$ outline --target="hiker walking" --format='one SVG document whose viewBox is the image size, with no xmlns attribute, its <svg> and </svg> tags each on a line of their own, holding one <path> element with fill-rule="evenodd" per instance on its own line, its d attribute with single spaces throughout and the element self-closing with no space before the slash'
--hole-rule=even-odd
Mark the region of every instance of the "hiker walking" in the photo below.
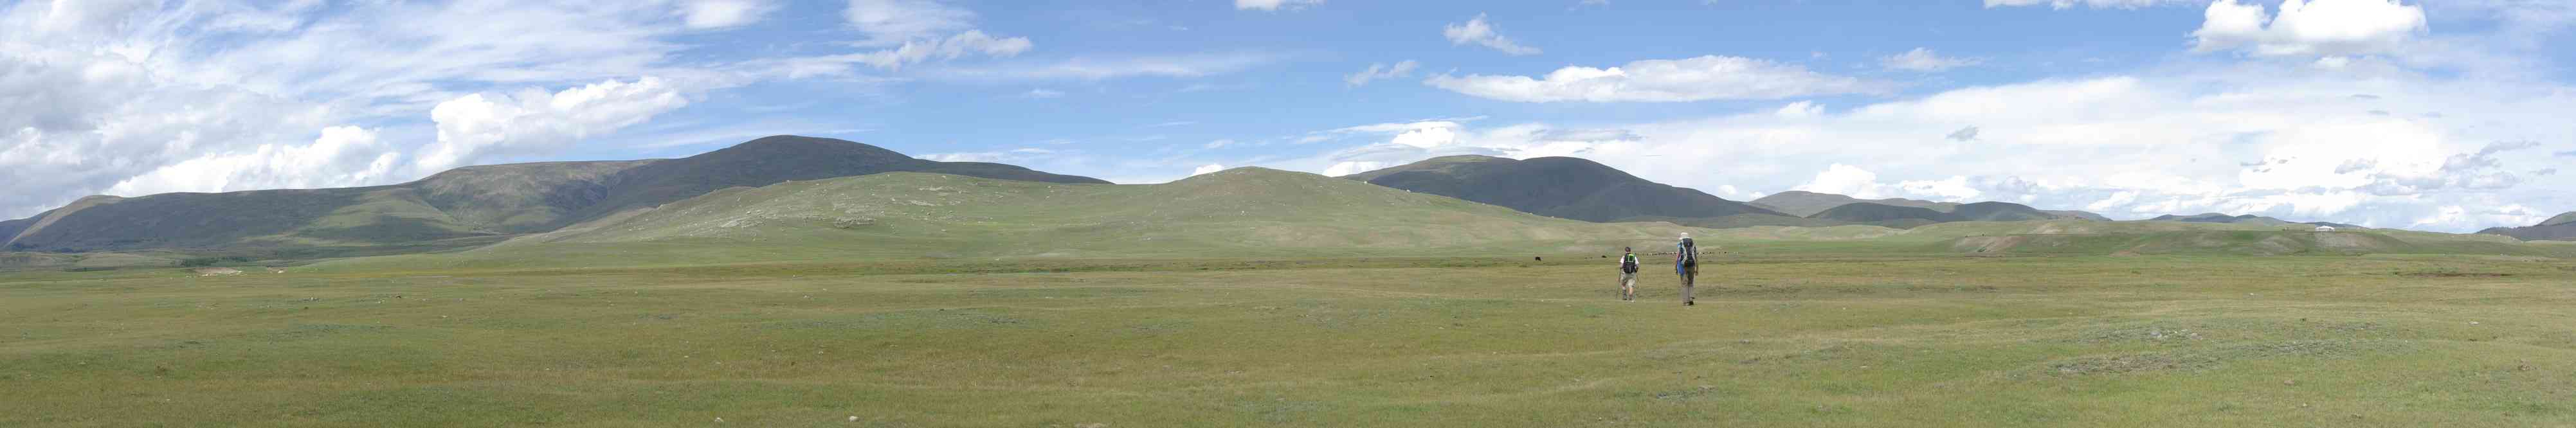
<svg viewBox="0 0 2576 428">
<path fill-rule="evenodd" d="M 1695 284 L 1695 277 L 1699 270 L 1697 257 L 1698 251 L 1693 240 L 1688 233 L 1682 233 L 1677 248 L 1675 266 L 1677 274 L 1681 279 L 1682 298 L 1686 306 L 1695 306 L 1693 291 Z"/>
<path fill-rule="evenodd" d="M 1641 269 L 1639 260 L 1630 247 L 1623 247 L 1624 254 L 1620 260 L 1620 267 L 1621 301 L 1634 301 L 1636 296 L 1636 278 Z"/>
</svg>

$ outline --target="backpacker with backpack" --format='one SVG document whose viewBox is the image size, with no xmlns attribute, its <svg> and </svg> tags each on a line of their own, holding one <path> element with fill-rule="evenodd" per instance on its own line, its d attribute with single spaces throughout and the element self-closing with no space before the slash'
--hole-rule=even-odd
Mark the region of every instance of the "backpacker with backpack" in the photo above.
<svg viewBox="0 0 2576 428">
<path fill-rule="evenodd" d="M 1691 270 L 1695 270 L 1697 263 L 1696 257 L 1697 253 L 1695 242 L 1689 238 L 1682 238 L 1677 249 L 1679 255 L 1676 265 L 1676 273 L 1682 275 L 1689 275 Z"/>
</svg>

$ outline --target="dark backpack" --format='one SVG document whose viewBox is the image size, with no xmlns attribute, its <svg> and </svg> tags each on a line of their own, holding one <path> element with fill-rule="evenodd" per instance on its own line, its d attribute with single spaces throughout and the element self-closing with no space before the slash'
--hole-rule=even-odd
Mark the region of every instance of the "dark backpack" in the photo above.
<svg viewBox="0 0 2576 428">
<path fill-rule="evenodd" d="M 1622 256 L 1621 267 L 1621 272 L 1631 274 L 1638 273 L 1640 269 L 1639 262 L 1633 253 Z"/>
<path fill-rule="evenodd" d="M 1692 239 L 1688 238 L 1681 239 L 1679 251 L 1681 252 L 1680 264 L 1694 266 L 1698 263 L 1696 259 L 1697 253 L 1695 243 Z"/>
</svg>

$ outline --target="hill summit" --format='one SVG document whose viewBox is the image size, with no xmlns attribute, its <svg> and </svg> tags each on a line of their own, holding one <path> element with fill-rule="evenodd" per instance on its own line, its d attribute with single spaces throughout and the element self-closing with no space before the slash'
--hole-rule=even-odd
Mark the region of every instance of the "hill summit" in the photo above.
<svg viewBox="0 0 2576 428">
<path fill-rule="evenodd" d="M 1711 218 L 1743 215 L 1786 216 L 1777 212 L 1714 196 L 1700 191 L 1652 182 L 1586 159 L 1567 157 L 1545 157 L 1523 160 L 1486 156 L 1449 156 L 1341 177 L 1376 185 L 1496 205 L 1545 216 L 1597 222 L 1671 218 Z"/>
<path fill-rule="evenodd" d="M 2576 212 L 2569 212 L 2558 215 L 2532 226 L 2520 227 L 2499 227 L 2487 229 L 2478 233 L 2509 236 L 2524 240 L 2543 240 L 2576 241 Z"/>
</svg>

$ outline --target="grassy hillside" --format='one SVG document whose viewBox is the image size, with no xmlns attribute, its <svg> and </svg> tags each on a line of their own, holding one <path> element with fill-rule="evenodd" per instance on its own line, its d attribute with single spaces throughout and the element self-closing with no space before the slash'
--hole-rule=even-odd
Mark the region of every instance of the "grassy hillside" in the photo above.
<svg viewBox="0 0 2576 428">
<path fill-rule="evenodd" d="M 1837 194 L 1791 190 L 1772 194 L 1750 201 L 1752 204 L 1795 216 L 1810 217 L 1829 209 L 1853 203 L 1865 202 L 1886 205 L 1906 207 L 1926 208 L 1942 212 L 1949 212 L 1961 204 L 1956 203 L 1897 198 L 1868 200 Z"/>
<path fill-rule="evenodd" d="M 845 259 L 893 259 L 994 257 L 1416 256 L 1462 254 L 1603 254 L 1625 244 L 1659 249 L 1680 233 L 1701 230 L 1661 223 L 1592 223 L 1544 217 L 1484 204 L 1301 173 L 1245 167 L 1158 185 L 1084 185 L 984 179 L 940 174 L 892 173 L 730 189 L 640 212 L 612 217 L 471 252 L 345 262 L 338 265 L 529 266 L 572 264 L 638 265 Z"/>
<path fill-rule="evenodd" d="M 92 197 L 29 219 L 0 222 L 0 250 L 75 252 L 168 249 L 232 255 L 266 251 L 277 257 L 341 256 L 458 248 L 477 239 L 549 231 L 575 222 L 679 200 L 723 188 L 896 171 L 929 171 L 1005 179 L 1059 182 L 1106 183 L 1095 179 L 1049 174 L 1003 164 L 933 162 L 850 141 L 788 136 L 767 137 L 714 152 L 673 160 L 554 162 L 464 167 L 405 184 L 353 188 L 269 190 L 219 193 L 173 193 L 130 198 Z"/>
<path fill-rule="evenodd" d="M 1935 223 L 1957 221 L 1957 217 L 1952 214 L 1926 208 L 1896 206 L 1862 202 L 1838 206 L 1807 217 L 1811 219 L 1856 224 L 1872 224 L 1903 228 L 1913 227 Z"/>
</svg>

